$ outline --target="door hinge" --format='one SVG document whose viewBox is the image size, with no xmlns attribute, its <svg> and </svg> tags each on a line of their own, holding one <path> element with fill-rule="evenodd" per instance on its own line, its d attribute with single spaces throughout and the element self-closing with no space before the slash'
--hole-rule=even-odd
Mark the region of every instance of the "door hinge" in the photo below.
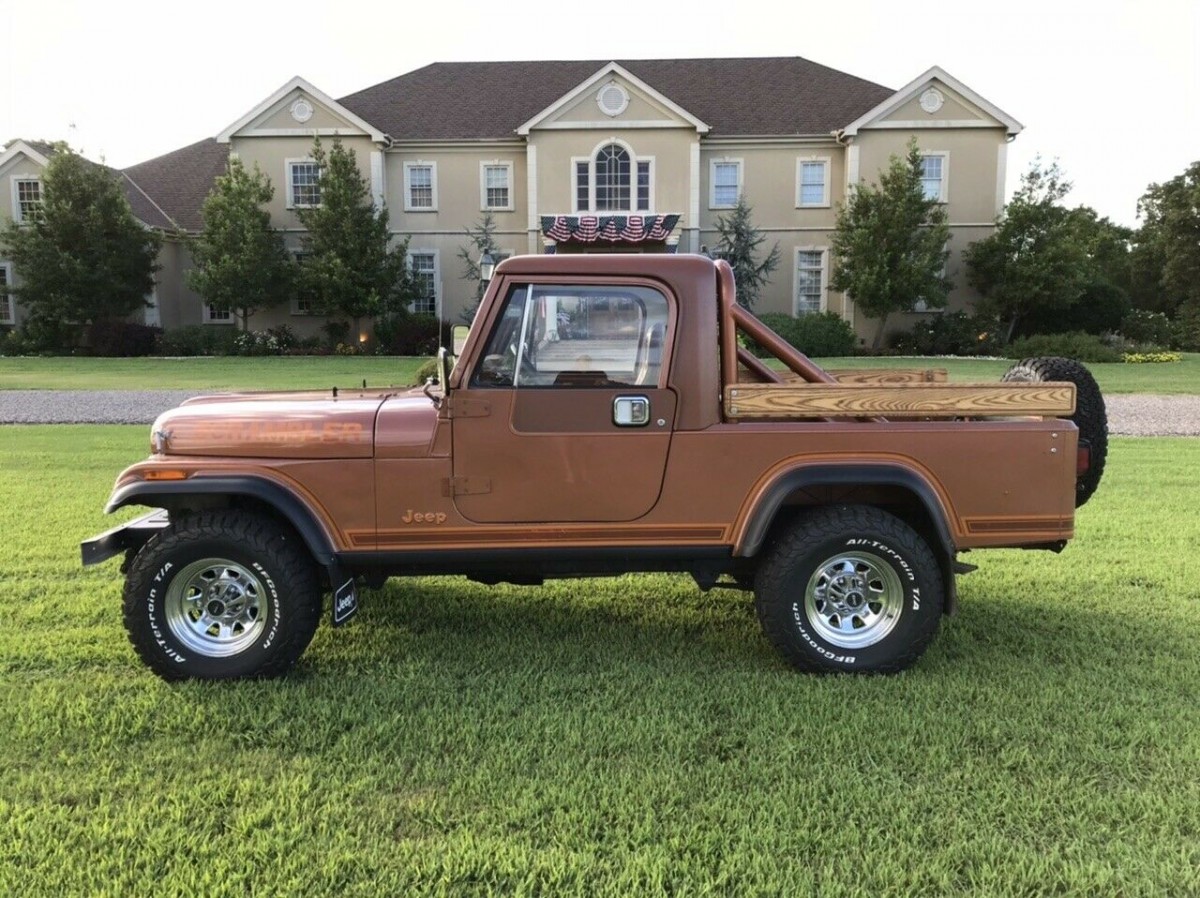
<svg viewBox="0 0 1200 898">
<path fill-rule="evenodd" d="M 491 483 L 490 478 L 478 477 L 450 477 L 442 479 L 442 496 L 447 497 L 455 497 L 459 496 L 491 493 Z"/>
<path fill-rule="evenodd" d="M 452 395 L 449 404 L 449 417 L 457 418 L 485 417 L 490 415 L 490 402 L 486 400 L 461 397 Z"/>
</svg>

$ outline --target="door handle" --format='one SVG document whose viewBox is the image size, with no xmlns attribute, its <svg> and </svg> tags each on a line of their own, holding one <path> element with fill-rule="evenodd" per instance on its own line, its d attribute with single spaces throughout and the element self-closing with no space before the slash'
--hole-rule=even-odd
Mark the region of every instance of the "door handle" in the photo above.
<svg viewBox="0 0 1200 898">
<path fill-rule="evenodd" d="M 613 406 L 613 424 L 619 427 L 643 427 L 648 425 L 650 421 L 650 405 L 649 398 L 645 396 L 619 396 L 614 399 Z"/>
</svg>

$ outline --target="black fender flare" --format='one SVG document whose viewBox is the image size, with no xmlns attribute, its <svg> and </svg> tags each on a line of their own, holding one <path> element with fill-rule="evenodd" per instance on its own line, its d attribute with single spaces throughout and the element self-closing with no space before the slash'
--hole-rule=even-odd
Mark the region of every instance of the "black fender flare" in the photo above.
<svg viewBox="0 0 1200 898">
<path fill-rule="evenodd" d="M 777 476 L 768 484 L 747 516 L 735 554 L 742 557 L 753 557 L 759 553 L 774 520 L 788 498 L 797 491 L 815 487 L 887 486 L 900 488 L 912 494 L 918 500 L 932 524 L 937 544 L 932 547 L 942 569 L 945 592 L 945 613 L 953 613 L 957 605 L 957 595 L 954 572 L 956 549 L 946 510 L 936 491 L 925 477 L 908 467 L 891 463 L 807 464 L 801 462 Z"/>
<path fill-rule="evenodd" d="M 317 563 L 328 569 L 336 563 L 336 550 L 329 534 L 317 515 L 301 498 L 281 484 L 265 478 L 249 475 L 198 477 L 174 481 L 133 481 L 117 487 L 112 494 L 105 508 L 106 514 L 128 505 L 139 505 L 157 508 L 167 508 L 173 504 L 170 497 L 231 495 L 249 497 L 268 505 L 295 529 Z"/>
</svg>

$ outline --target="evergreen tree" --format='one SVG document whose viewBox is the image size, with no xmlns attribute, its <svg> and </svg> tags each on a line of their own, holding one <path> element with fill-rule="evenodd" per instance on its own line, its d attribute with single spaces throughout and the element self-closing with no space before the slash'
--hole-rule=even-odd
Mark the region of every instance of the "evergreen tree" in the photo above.
<svg viewBox="0 0 1200 898">
<path fill-rule="evenodd" d="M 839 206 L 832 246 L 834 272 L 829 286 L 848 295 L 868 317 L 879 319 L 873 346 L 879 348 L 890 314 L 911 309 L 918 300 L 928 308 L 944 307 L 949 286 L 943 274 L 948 253 L 946 247 L 950 234 L 945 212 L 938 200 L 924 196 L 921 157 L 915 140 L 910 142 L 905 157 L 892 156 L 887 169 L 881 173 L 878 185 L 859 184 L 853 187 L 845 204 Z"/>
<path fill-rule="evenodd" d="M 286 249 L 282 232 L 271 227 L 269 211 L 265 207 L 275 194 L 269 180 L 256 166 L 250 173 L 237 157 L 232 157 L 226 174 L 218 178 L 202 209 L 204 229 L 190 246 L 196 267 L 187 274 L 187 284 L 216 309 L 236 312 L 243 331 L 248 330 L 248 319 L 257 311 L 275 306 L 287 300 L 293 287 L 295 266 Z"/>
<path fill-rule="evenodd" d="M 480 260 L 484 254 L 492 256 L 493 260 L 499 262 L 499 251 L 495 241 L 496 224 L 491 211 L 485 213 L 476 224 L 464 229 L 469 242 L 459 248 L 457 255 L 462 264 L 461 279 L 468 282 L 473 292 L 473 302 L 461 312 L 461 317 L 468 325 L 472 323 L 487 286 L 481 280 Z"/>
<path fill-rule="evenodd" d="M 413 293 L 406 261 L 407 241 L 394 249 L 391 245 L 387 210 L 374 207 L 367 182 L 358 169 L 354 154 L 336 138 L 327 154 L 319 139 L 315 142 L 312 155 L 319 167 L 320 205 L 298 209 L 300 220 L 308 231 L 303 241 L 306 257 L 300 273 L 303 294 L 322 312 L 352 319 L 355 337 L 359 334 L 362 318 L 372 319 L 381 314 L 402 315 Z"/>
<path fill-rule="evenodd" d="M 64 144 L 58 144 L 42 175 L 42 207 L 24 223 L 10 222 L 0 236 L 0 246 L 21 276 L 21 286 L 12 290 L 29 314 L 28 328 L 39 335 L 49 347 L 62 348 L 69 339 L 66 321 L 92 325 L 114 323 L 146 307 L 145 297 L 152 292 L 161 237 L 143 226 L 134 216 L 116 174 L 79 156 Z"/>
<path fill-rule="evenodd" d="M 751 310 L 759 297 L 762 289 L 770 280 L 770 275 L 778 266 L 781 257 L 777 242 L 762 261 L 758 261 L 760 248 L 767 237 L 755 228 L 752 221 L 752 208 L 741 194 L 734 209 L 726 216 L 719 216 L 716 223 L 719 236 L 715 255 L 729 263 L 734 273 L 738 303 Z"/>
</svg>

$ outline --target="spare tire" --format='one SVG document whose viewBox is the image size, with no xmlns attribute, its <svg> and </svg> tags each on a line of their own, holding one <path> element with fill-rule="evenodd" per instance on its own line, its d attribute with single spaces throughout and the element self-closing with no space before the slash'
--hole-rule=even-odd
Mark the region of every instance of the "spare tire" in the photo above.
<svg viewBox="0 0 1200 898">
<path fill-rule="evenodd" d="M 1080 507 L 1090 498 L 1097 488 L 1105 466 L 1108 444 L 1108 433 L 1106 407 L 1099 387 L 1088 369 L 1077 361 L 1059 357 L 1036 357 L 1023 359 L 1010 368 L 1001 379 L 1005 382 L 1070 382 L 1076 385 L 1076 410 L 1070 419 L 1078 429 L 1081 442 L 1086 441 L 1090 449 L 1090 464 L 1088 470 L 1077 479 L 1075 506 Z"/>
</svg>

